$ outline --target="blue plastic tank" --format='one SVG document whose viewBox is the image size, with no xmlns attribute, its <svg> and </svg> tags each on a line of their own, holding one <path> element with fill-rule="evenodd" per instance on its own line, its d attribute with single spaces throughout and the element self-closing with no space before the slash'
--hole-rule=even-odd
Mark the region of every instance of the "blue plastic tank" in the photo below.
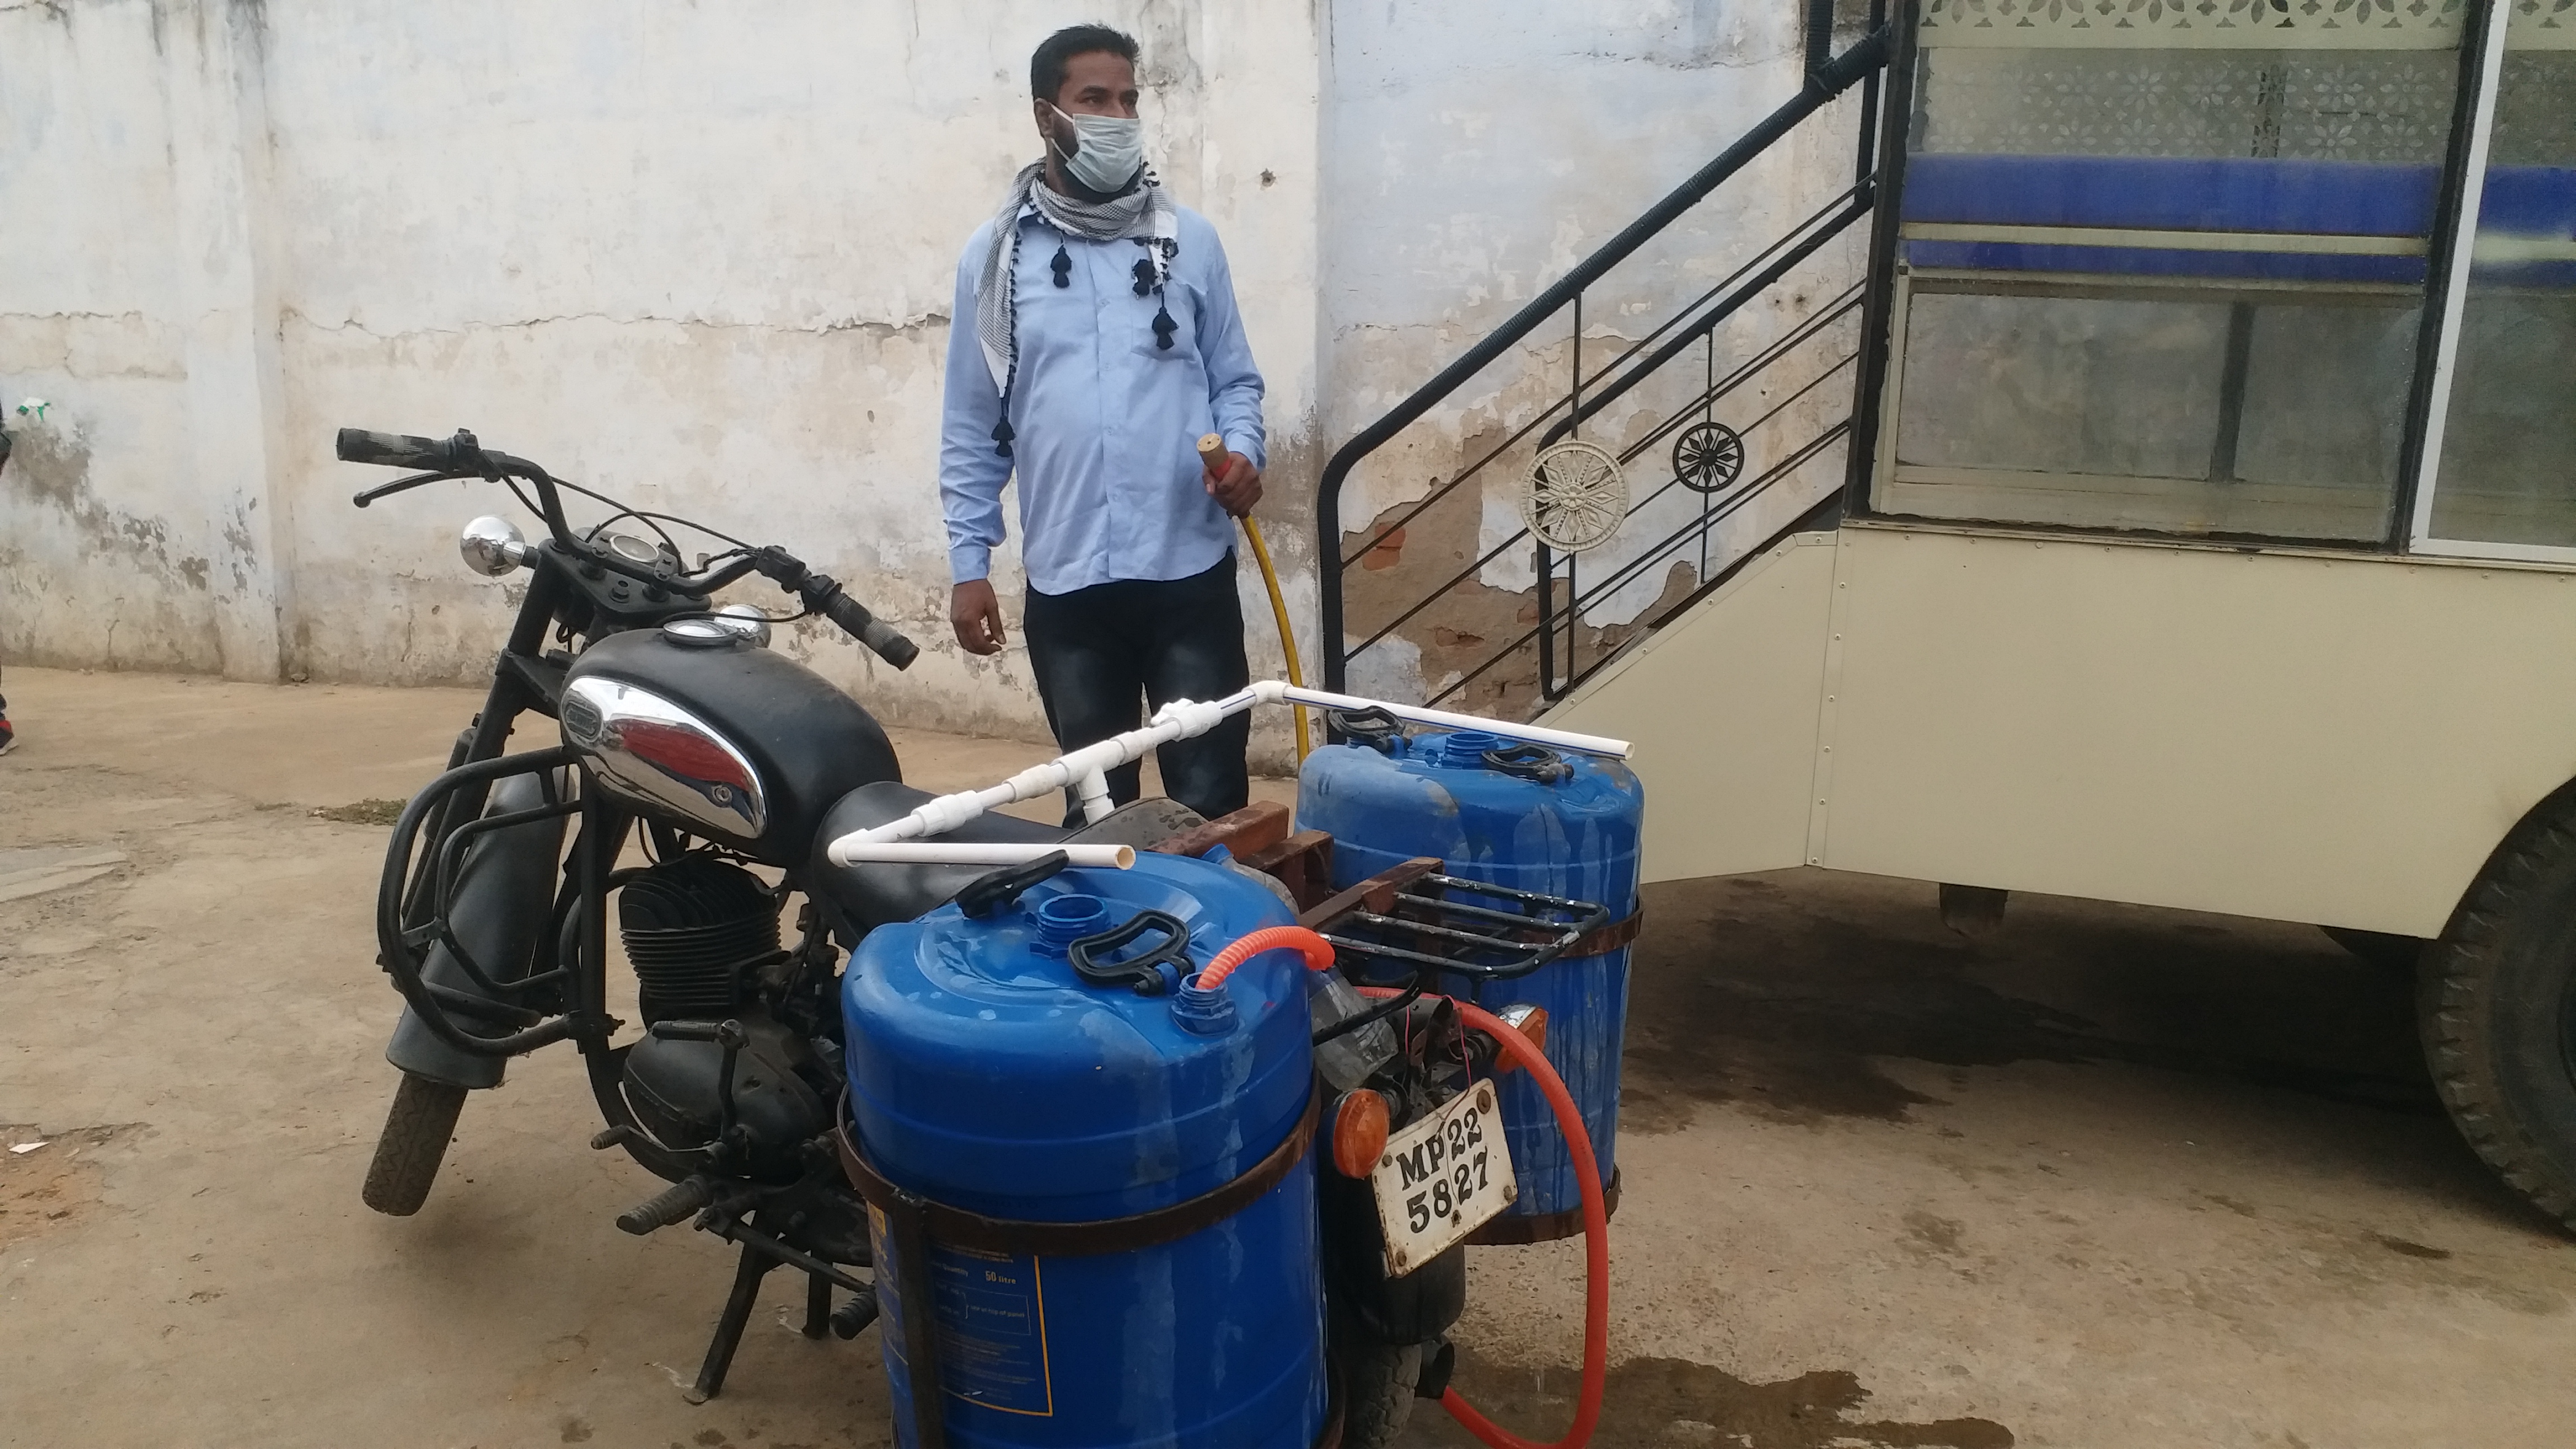
<svg viewBox="0 0 2576 1449">
<path fill-rule="evenodd" d="M 1294 951 L 1261 952 L 1223 982 L 1215 1022 L 1168 989 L 1152 995 L 1083 979 L 1067 960 L 1066 943 L 1125 923 L 1150 908 L 1187 925 L 1187 976 L 1248 931 L 1293 920 L 1276 896 L 1210 862 L 1146 853 L 1132 870 L 1064 870 L 985 920 L 967 919 L 954 904 L 865 937 L 844 979 L 851 1114 L 870 1164 L 897 1187 L 955 1208 L 1020 1222 L 1094 1222 L 1151 1211 L 1200 1196 L 1255 1169 L 1292 1133 L 1308 1106 L 1312 1074 L 1305 967 Z M 929 1263 L 948 1444 L 957 1449 L 1310 1449 L 1322 1432 L 1327 1404 L 1312 1153 L 1247 1208 L 1191 1235 L 1153 1248 L 1085 1256 L 1001 1256 L 932 1244 Z M 905 1301 L 883 1214 L 872 1211 L 884 1350 L 900 1443 L 913 1446 L 910 1378 L 903 1360 Z"/>
<path fill-rule="evenodd" d="M 1344 888 L 1416 856 L 1439 857 L 1452 876 L 1606 905 L 1616 922 L 1637 911 L 1643 790 L 1635 774 L 1620 762 L 1566 752 L 1561 779 L 1538 779 L 1501 768 L 1486 757 L 1514 742 L 1492 734 L 1462 731 L 1393 736 L 1380 744 L 1331 745 L 1311 751 L 1301 770 L 1296 824 L 1333 835 L 1333 884 Z M 1523 978 L 1495 982 L 1445 975 L 1437 989 L 1492 1008 L 1534 1003 L 1547 1011 L 1546 1056 L 1564 1080 L 1587 1125 L 1603 1183 L 1613 1178 L 1630 952 L 1625 948 L 1554 962 Z M 1540 1218 L 1575 1213 L 1581 1199 L 1570 1155 L 1544 1096 L 1524 1074 L 1513 1073 L 1500 1081 L 1500 1105 L 1521 1193 L 1505 1217 Z"/>
</svg>

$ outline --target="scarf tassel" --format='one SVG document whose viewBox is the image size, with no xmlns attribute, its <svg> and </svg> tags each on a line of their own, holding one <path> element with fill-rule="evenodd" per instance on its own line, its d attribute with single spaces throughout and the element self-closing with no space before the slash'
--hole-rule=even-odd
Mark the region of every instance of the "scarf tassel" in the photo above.
<svg viewBox="0 0 2576 1449">
<path fill-rule="evenodd" d="M 1171 351 L 1178 326 L 1164 302 L 1163 290 L 1178 249 L 1176 211 L 1150 167 L 1144 174 L 1142 189 L 1103 204 L 1088 204 L 1058 195 L 1042 186 L 1044 163 L 1031 163 L 1018 173 L 991 226 L 991 238 L 976 287 L 975 331 L 1002 398 L 1003 416 L 991 432 L 998 456 L 1012 457 L 1014 433 L 1007 418 L 1019 356 L 1013 282 L 1019 252 L 1020 216 L 1031 205 L 1055 230 L 1098 242 L 1126 236 L 1148 252 L 1135 270 L 1135 293 L 1158 300 L 1153 329 L 1158 350 Z M 1068 245 L 1061 240 L 1050 265 L 1056 287 L 1069 289 L 1072 264 Z M 1155 234 L 1137 236 L 1140 227 Z"/>
<path fill-rule="evenodd" d="M 996 454 L 1007 459 L 1013 456 L 1012 443 L 1016 435 L 1006 416 L 999 420 L 989 436 L 996 442 Z M 1004 398 L 1004 407 L 1007 414 L 1008 397 Z"/>
</svg>

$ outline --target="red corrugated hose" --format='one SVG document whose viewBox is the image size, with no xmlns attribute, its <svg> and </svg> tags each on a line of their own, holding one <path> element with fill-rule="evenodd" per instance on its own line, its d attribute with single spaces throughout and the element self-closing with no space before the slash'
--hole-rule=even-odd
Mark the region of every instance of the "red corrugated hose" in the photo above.
<svg viewBox="0 0 2576 1449">
<path fill-rule="evenodd" d="M 1527 1070 L 1549 1102 L 1565 1138 L 1578 1177 L 1585 1234 L 1587 1282 L 1584 1351 L 1579 1398 L 1573 1423 L 1565 1436 L 1551 1444 L 1521 1438 L 1488 1421 L 1452 1387 L 1443 1392 L 1440 1404 L 1459 1424 L 1492 1449 L 1584 1449 L 1598 1423 L 1606 1384 L 1609 1266 L 1606 1205 L 1587 1131 L 1568 1090 L 1538 1047 L 1500 1019 L 1477 1006 L 1451 998 L 1467 1026 L 1490 1034 L 1505 1052 Z M 1362 988 L 1365 995 L 1384 997 L 1399 994 L 1388 988 Z"/>
</svg>

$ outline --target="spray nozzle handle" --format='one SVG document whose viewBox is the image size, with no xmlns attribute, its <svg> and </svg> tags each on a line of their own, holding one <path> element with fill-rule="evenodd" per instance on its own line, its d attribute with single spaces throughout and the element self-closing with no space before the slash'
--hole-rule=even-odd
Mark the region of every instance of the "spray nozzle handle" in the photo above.
<svg viewBox="0 0 2576 1449">
<path fill-rule="evenodd" d="M 959 891 L 954 898 L 962 914 L 970 919 L 987 919 L 1016 902 L 1025 891 L 1063 871 L 1069 865 L 1069 856 L 1061 850 L 1053 851 L 1022 864 L 1004 867 L 981 876 Z"/>
</svg>

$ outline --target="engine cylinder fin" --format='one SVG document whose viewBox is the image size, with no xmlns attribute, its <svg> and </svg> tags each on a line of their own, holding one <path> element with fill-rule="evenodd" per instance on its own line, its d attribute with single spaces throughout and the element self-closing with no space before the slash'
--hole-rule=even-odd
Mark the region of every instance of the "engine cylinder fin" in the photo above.
<svg viewBox="0 0 2576 1449">
<path fill-rule="evenodd" d="M 645 1019 L 721 1015 L 740 1003 L 746 970 L 777 955 L 780 937 L 777 902 L 759 880 L 741 867 L 711 855 L 693 854 L 653 867 L 626 883 L 619 896 L 620 936 L 639 983 Z"/>
</svg>

